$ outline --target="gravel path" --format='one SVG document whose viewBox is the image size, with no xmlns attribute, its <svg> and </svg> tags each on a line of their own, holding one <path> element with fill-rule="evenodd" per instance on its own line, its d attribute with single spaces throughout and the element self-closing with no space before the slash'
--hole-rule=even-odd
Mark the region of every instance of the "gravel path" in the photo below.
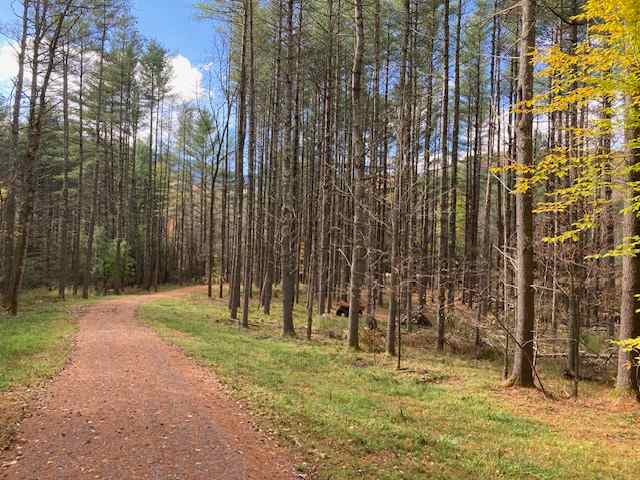
<svg viewBox="0 0 640 480">
<path fill-rule="evenodd" d="M 196 365 L 177 349 L 166 344 L 150 329 L 137 319 L 135 313 L 138 306 L 151 300 L 188 294 L 194 289 L 183 289 L 174 292 L 123 297 L 91 307 L 79 319 L 80 328 L 70 363 L 50 385 L 24 421 L 12 450 L 3 455 L 5 466 L 0 472 L 0 477 L 7 479 L 81 479 L 236 480 L 245 479 L 292 480 L 294 476 L 289 457 L 272 440 L 254 429 L 250 418 L 240 405 L 229 398 L 220 384 L 209 371 Z"/>
</svg>

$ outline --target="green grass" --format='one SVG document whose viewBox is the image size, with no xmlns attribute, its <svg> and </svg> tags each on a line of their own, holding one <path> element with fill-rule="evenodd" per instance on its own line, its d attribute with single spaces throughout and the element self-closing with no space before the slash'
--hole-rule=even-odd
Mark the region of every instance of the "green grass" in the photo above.
<svg viewBox="0 0 640 480">
<path fill-rule="evenodd" d="M 66 302 L 60 302 L 56 297 L 55 293 L 44 290 L 32 290 L 21 295 L 20 312 L 17 317 L 12 317 L 0 312 L 0 449 L 4 449 L 11 443 L 24 412 L 23 405 L 31 400 L 32 393 L 27 388 L 55 375 L 62 369 L 71 351 L 73 335 L 77 329 L 72 309 L 79 306 L 94 301 L 71 298 Z"/>
<path fill-rule="evenodd" d="M 117 297 L 92 295 L 88 300 L 68 294 L 66 301 L 60 301 L 57 296 L 57 291 L 50 291 L 43 289 L 25 291 L 20 298 L 20 308 L 18 317 L 11 317 L 0 311 L 0 393 L 14 386 L 31 385 L 56 374 L 64 365 L 70 352 L 72 338 L 77 329 L 72 310 L 82 306 Z M 174 289 L 175 285 L 163 285 L 160 291 Z M 138 290 L 131 290 L 131 293 L 146 293 Z"/>
<path fill-rule="evenodd" d="M 45 291 L 30 291 L 21 298 L 21 308 L 18 317 L 10 317 L 4 314 L 0 314 L 0 392 L 14 386 L 31 385 L 43 379 L 48 378 L 57 373 L 64 364 L 70 351 L 72 335 L 76 330 L 71 308 L 85 302 L 73 298 L 65 303 L 57 301 L 54 295 Z"/>
<path fill-rule="evenodd" d="M 34 390 L 28 388 L 56 375 L 63 367 L 67 360 L 71 351 L 73 335 L 77 330 L 74 312 L 78 307 L 113 297 L 93 296 L 86 300 L 69 295 L 64 303 L 57 298 L 57 291 L 38 290 L 24 291 L 20 298 L 20 314 L 16 317 L 11 317 L 0 311 L 0 450 L 5 449 L 12 441 L 21 419 L 25 415 L 24 405 L 31 400 Z M 176 287 L 163 285 L 163 290 Z M 130 293 L 144 293 L 136 290 Z"/>
<path fill-rule="evenodd" d="M 214 370 L 244 400 L 248 401 L 263 427 L 277 432 L 302 459 L 298 466 L 302 471 L 319 469 L 316 478 L 327 479 L 373 478 L 378 479 L 450 479 L 493 478 L 578 479 L 635 478 L 640 464 L 632 446 L 638 441 L 632 425 L 639 420 L 637 415 L 606 413 L 584 417 L 605 429 L 610 421 L 614 432 L 630 434 L 623 443 L 601 442 L 573 424 L 580 424 L 582 411 L 568 405 L 558 419 L 543 413 L 544 401 L 538 398 L 524 414 L 494 391 L 499 379 L 500 365 L 415 350 L 409 351 L 408 364 L 413 370 L 397 372 L 383 355 L 348 352 L 340 342 L 320 338 L 313 341 L 280 339 L 275 320 L 253 311 L 252 328 L 246 332 L 229 323 L 223 302 L 210 302 L 200 295 L 186 299 L 157 301 L 143 306 L 140 314 L 166 338 L 182 347 L 187 353 Z M 298 325 L 304 325 L 304 315 L 301 309 L 298 313 Z M 273 319 L 280 318 L 276 308 Z M 539 403 L 541 412 L 534 410 Z"/>
</svg>

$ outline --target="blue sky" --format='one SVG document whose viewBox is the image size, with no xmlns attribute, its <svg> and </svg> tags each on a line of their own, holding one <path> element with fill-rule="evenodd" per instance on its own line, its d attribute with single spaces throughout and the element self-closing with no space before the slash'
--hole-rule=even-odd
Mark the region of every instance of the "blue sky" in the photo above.
<svg viewBox="0 0 640 480">
<path fill-rule="evenodd" d="M 195 18 L 194 0 L 131 0 L 133 14 L 138 20 L 140 32 L 146 37 L 158 39 L 171 53 L 179 53 L 190 59 L 194 63 L 198 64 L 205 63 L 208 59 L 208 53 L 214 39 L 214 29 L 211 22 L 203 22 Z M 3 26 L 7 24 L 15 24 L 17 20 L 14 14 L 15 9 L 20 9 L 19 3 L 14 0 L 0 0 L 0 22 Z"/>
<path fill-rule="evenodd" d="M 186 57 L 194 64 L 202 64 L 209 61 L 210 53 L 213 49 L 214 37 L 214 27 L 210 21 L 202 21 L 195 18 L 194 0 L 166 0 L 162 1 L 146 0 L 132 0 L 132 13 L 138 20 L 139 28 L 144 37 L 156 39 L 173 54 L 180 54 Z M 8 0 L 0 0 L 1 3 Z"/>
<path fill-rule="evenodd" d="M 216 44 L 219 38 L 212 21 L 203 21 L 196 18 L 195 0 L 130 0 L 131 12 L 138 22 L 138 27 L 142 35 L 148 39 L 153 38 L 166 48 L 174 58 L 173 63 L 177 93 L 183 93 L 182 97 L 191 100 L 192 94 L 188 91 L 195 88 L 195 83 L 202 78 L 198 66 L 209 63 L 217 50 Z M 19 22 L 15 12 L 21 9 L 20 3 L 15 0 L 0 0 L 0 30 L 3 34 L 0 38 L 0 87 L 6 87 L 14 73 L 14 63 L 7 57 L 14 56 L 4 34 L 15 30 Z"/>
</svg>

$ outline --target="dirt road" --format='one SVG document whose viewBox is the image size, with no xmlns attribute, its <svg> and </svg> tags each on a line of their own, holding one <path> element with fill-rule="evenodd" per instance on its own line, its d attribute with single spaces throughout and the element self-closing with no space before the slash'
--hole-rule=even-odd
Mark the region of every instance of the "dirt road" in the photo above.
<svg viewBox="0 0 640 480">
<path fill-rule="evenodd" d="M 50 385 L 24 421 L 13 448 L 2 456 L 6 465 L 0 472 L 0 477 L 8 479 L 79 479 L 240 480 L 248 479 L 289 480 L 295 477 L 287 454 L 270 439 L 255 430 L 248 414 L 224 392 L 222 387 L 209 371 L 196 365 L 181 352 L 165 343 L 135 316 L 137 307 L 151 300 L 188 294 L 193 288 L 166 293 L 123 297 L 90 307 L 79 319 L 79 331 L 70 363 Z"/>
</svg>

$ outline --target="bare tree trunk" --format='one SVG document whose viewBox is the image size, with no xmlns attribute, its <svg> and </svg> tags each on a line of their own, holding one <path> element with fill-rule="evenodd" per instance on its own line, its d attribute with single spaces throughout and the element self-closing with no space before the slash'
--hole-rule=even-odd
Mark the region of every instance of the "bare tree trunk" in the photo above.
<svg viewBox="0 0 640 480">
<path fill-rule="evenodd" d="M 225 148 L 225 153 L 223 177 L 223 188 L 221 206 L 221 244 L 220 267 L 219 290 L 219 299 L 223 298 L 224 283 L 228 279 L 229 245 L 228 239 L 229 237 L 228 193 L 229 159 L 229 130 L 227 129 L 226 134 L 221 137 L 221 142 L 224 142 Z M 229 113 L 232 105 L 231 90 L 231 61 L 230 57 L 228 61 L 227 80 L 227 98 Z"/>
<path fill-rule="evenodd" d="M 354 21 L 356 26 L 355 47 L 352 74 L 351 96 L 352 104 L 352 140 L 353 162 L 355 171 L 353 236 L 350 289 L 349 332 L 348 341 L 350 348 L 359 349 L 359 322 L 361 303 L 361 290 L 366 269 L 365 258 L 365 247 L 366 223 L 365 212 L 366 208 L 365 175 L 365 158 L 362 120 L 362 70 L 364 46 L 364 25 L 362 0 L 356 0 L 354 8 Z"/>
<path fill-rule="evenodd" d="M 453 123 L 451 157 L 449 223 L 448 234 L 449 238 L 448 261 L 449 283 L 447 292 L 447 303 L 451 306 L 454 302 L 454 298 L 457 281 L 457 197 L 458 171 L 459 134 L 460 124 L 460 65 L 461 43 L 461 31 L 463 0 L 459 0 L 457 10 L 455 59 Z"/>
<path fill-rule="evenodd" d="M 294 260 L 295 250 L 295 223 L 294 186 L 296 181 L 294 171 L 292 127 L 293 101 L 293 80 L 295 60 L 294 27 L 293 29 L 295 4 L 294 0 L 288 0 L 287 19 L 287 67 L 285 71 L 285 150 L 283 159 L 282 180 L 282 191 L 283 195 L 281 219 L 281 240 L 282 244 L 281 255 L 282 298 L 283 306 L 283 336 L 294 336 L 293 309 L 295 289 L 295 264 Z"/>
<path fill-rule="evenodd" d="M 370 215 L 368 220 L 367 259 L 367 306 L 366 310 L 369 326 L 377 329 L 376 310 L 376 296 L 380 286 L 376 284 L 377 280 L 377 271 L 383 257 L 382 251 L 377 251 L 378 235 L 378 212 L 381 201 L 380 196 L 380 142 L 379 138 L 380 132 L 380 56 L 381 4 L 380 0 L 376 0 L 374 18 L 374 55 L 372 101 L 372 111 L 369 143 L 370 141 L 370 162 L 369 175 L 372 180 L 371 189 L 372 194 L 369 203 Z"/>
<path fill-rule="evenodd" d="M 235 158 L 235 204 L 236 220 L 233 270 L 231 282 L 230 301 L 229 305 L 231 318 L 237 320 L 237 311 L 240 305 L 240 295 L 242 266 L 243 210 L 244 175 L 244 153 L 246 118 L 246 94 L 247 46 L 249 31 L 249 14 L 250 8 L 248 4 L 251 0 L 243 0 L 243 27 L 241 53 L 238 102 L 237 135 Z"/>
<path fill-rule="evenodd" d="M 102 20 L 103 23 L 102 28 L 100 44 L 100 55 L 98 75 L 97 110 L 96 119 L 96 135 L 95 158 L 93 176 L 92 197 L 90 218 L 89 222 L 83 274 L 82 297 L 86 299 L 89 295 L 89 287 L 90 273 L 93 263 L 93 246 L 98 205 L 98 188 L 99 172 L 101 160 L 101 141 L 102 101 L 104 81 L 104 53 L 106 40 L 107 26 L 107 21 L 106 6 L 105 4 Z"/>
<path fill-rule="evenodd" d="M 624 340 L 640 337 L 640 315 L 636 296 L 640 290 L 640 256 L 636 254 L 623 256 L 622 272 L 620 324 L 619 339 Z M 620 392 L 632 392 L 639 395 L 640 371 L 637 352 L 629 353 L 620 349 L 618 355 L 618 367 L 616 387 Z M 625 131 L 625 136 L 628 145 L 640 138 L 640 128 L 637 124 L 638 112 L 638 107 L 633 104 L 629 96 L 626 100 L 627 114 L 630 121 Z M 631 185 L 640 181 L 640 174 L 636 168 L 640 163 L 640 148 L 636 145 L 630 145 L 626 160 L 628 171 L 627 183 Z M 623 234 L 626 239 L 632 239 L 640 235 L 640 219 L 632 209 L 626 209 L 623 218 Z M 632 188 L 626 197 L 627 207 L 631 204 L 636 189 Z"/>
<path fill-rule="evenodd" d="M 519 192 L 516 196 L 517 238 L 517 259 L 518 263 L 517 280 L 518 295 L 517 312 L 516 344 L 512 374 L 508 383 L 523 387 L 534 387 L 533 365 L 534 321 L 534 297 L 533 282 L 534 278 L 532 192 Z M 518 77 L 519 99 L 523 103 L 531 100 L 533 93 L 533 67 L 531 55 L 535 47 L 536 34 L 535 27 L 535 0 L 522 0 L 522 9 L 519 69 Z M 517 114 L 516 135 L 517 163 L 528 166 L 533 164 L 533 113 L 527 110 Z"/>
<path fill-rule="evenodd" d="M 411 33 L 411 9 L 410 0 L 404 0 L 404 23 L 401 53 L 400 78 L 399 88 L 401 93 L 400 118 L 398 130 L 399 148 L 395 163 L 395 174 L 394 199 L 392 212 L 391 253 L 391 278 L 386 350 L 388 355 L 398 355 L 398 362 L 400 362 L 400 331 L 399 306 L 400 286 L 402 263 L 400 253 L 401 242 L 402 200 L 404 193 L 402 188 L 405 157 L 408 146 L 407 132 L 408 128 L 407 109 L 408 96 L 407 80 L 407 65 L 409 45 Z"/>
<path fill-rule="evenodd" d="M 331 204 L 333 191 L 332 172 L 333 165 L 332 156 L 332 141 L 331 137 L 333 116 L 332 111 L 334 88 L 332 66 L 333 68 L 334 22 L 333 0 L 327 0 L 328 16 L 328 38 L 326 74 L 324 89 L 324 102 L 323 106 L 324 116 L 324 133 L 321 172 L 321 212 L 319 265 L 318 272 L 319 277 L 318 286 L 318 313 L 322 315 L 327 312 L 327 305 L 329 293 L 330 248 L 331 212 Z"/>
<path fill-rule="evenodd" d="M 70 47 L 68 38 L 65 52 L 63 54 L 63 161 L 63 211 L 59 244 L 58 285 L 58 297 L 64 300 L 65 296 L 67 277 L 68 228 L 70 221 L 68 183 L 70 130 L 69 129 L 69 109 L 68 86 L 69 60 L 69 51 Z"/>
<path fill-rule="evenodd" d="M 78 159 L 79 163 L 78 184 L 78 188 L 76 210 L 76 226 L 74 236 L 74 244 L 72 264 L 73 280 L 73 294 L 77 296 L 81 276 L 80 272 L 81 238 L 83 210 L 84 184 L 84 101 L 84 58 L 85 46 L 83 41 L 80 47 L 79 83 L 78 94 Z M 135 168 L 135 141 L 137 129 L 134 130 L 134 170 Z M 132 178 L 135 186 L 135 173 Z"/>
<path fill-rule="evenodd" d="M 15 269 L 14 257 L 15 245 L 14 241 L 15 232 L 17 192 L 18 184 L 18 150 L 20 127 L 21 106 L 23 95 L 25 60 L 27 44 L 29 13 L 29 0 L 23 0 L 22 27 L 20 45 L 17 58 L 18 68 L 15 84 L 11 126 L 11 138 L 9 168 L 9 189 L 5 206 L 5 236 L 3 240 L 4 246 L 4 267 L 0 272 L 2 276 L 0 287 L 3 306 L 9 307 L 10 301 L 10 288 L 14 281 Z"/>
<path fill-rule="evenodd" d="M 578 263 L 582 261 L 581 246 L 582 238 L 578 238 L 572 246 L 568 267 L 569 285 L 569 331 L 567 365 L 568 371 L 573 378 L 572 389 L 572 396 L 577 399 L 578 393 L 579 371 L 580 324 L 581 324 L 580 307 L 578 296 L 578 285 L 582 285 L 582 266 Z M 578 118 L 577 105 L 572 104 L 569 113 L 571 128 L 568 133 L 570 155 L 575 158 L 578 154 L 578 146 L 576 142 L 575 133 L 578 127 Z M 578 42 L 578 25 L 574 22 L 570 27 L 572 49 L 574 52 Z M 576 206 L 569 211 L 569 220 L 572 224 L 577 218 Z M 579 15 L 577 0 L 572 0 L 572 15 Z"/>
<path fill-rule="evenodd" d="M 63 27 L 70 12 L 72 1 L 68 0 L 66 3 L 56 6 L 57 10 L 52 25 L 48 25 L 49 3 L 35 6 L 35 29 L 32 40 L 32 79 L 30 104 L 28 120 L 27 143 L 26 151 L 18 164 L 18 170 L 20 174 L 20 189 L 21 193 L 18 208 L 19 213 L 16 234 L 13 274 L 8 291 L 8 310 L 11 315 L 17 315 L 18 309 L 18 295 L 24 270 L 24 263 L 30 234 L 35 193 L 34 176 L 34 171 L 40 152 L 43 123 L 47 106 L 47 93 L 52 73 L 56 62 L 56 58 Z M 40 50 L 43 41 L 48 32 L 51 27 L 51 36 L 47 38 L 46 63 L 43 72 L 39 68 L 42 60 Z M 39 86 L 37 78 L 42 78 Z"/>
<path fill-rule="evenodd" d="M 441 118 L 441 157 L 440 162 L 441 174 L 440 197 L 440 218 L 439 251 L 438 284 L 437 347 L 440 351 L 444 350 L 446 313 L 446 296 L 448 281 L 448 231 L 448 195 L 449 191 L 448 176 L 448 119 L 449 85 L 449 0 L 444 0 L 443 27 L 443 76 Z"/>
<path fill-rule="evenodd" d="M 277 46 L 276 50 L 274 84 L 274 91 L 272 107 L 272 121 L 270 127 L 269 163 L 267 213 L 268 219 L 266 227 L 265 264 L 261 296 L 261 304 L 265 314 L 270 314 L 271 308 L 273 285 L 275 274 L 275 259 L 276 255 L 275 248 L 276 226 L 278 215 L 280 199 L 278 185 L 279 160 L 277 155 L 280 127 L 280 94 L 281 84 L 280 80 L 281 68 L 282 38 L 282 0 L 278 0 L 278 27 L 276 39 Z"/>
<path fill-rule="evenodd" d="M 253 5 L 253 0 L 248 0 L 249 42 L 249 60 L 248 64 L 249 74 L 249 142 L 248 151 L 249 157 L 247 218 L 245 247 L 243 307 L 241 326 L 245 328 L 249 327 L 249 318 L 248 320 L 250 295 L 252 287 L 252 272 L 254 249 L 253 250 L 254 206 L 254 172 L 256 156 L 256 102 L 254 48 L 254 35 L 253 24 L 254 20 Z"/>
</svg>

